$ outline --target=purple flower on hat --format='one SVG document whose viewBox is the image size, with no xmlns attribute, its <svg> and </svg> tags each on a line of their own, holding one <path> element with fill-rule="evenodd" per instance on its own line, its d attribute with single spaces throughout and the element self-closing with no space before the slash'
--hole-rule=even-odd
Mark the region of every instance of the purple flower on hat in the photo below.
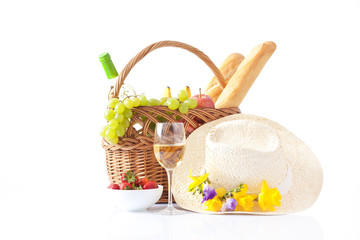
<svg viewBox="0 0 360 240">
<path fill-rule="evenodd" d="M 238 203 L 237 202 L 234 198 L 228 198 L 226 202 L 226 206 L 227 210 L 232 211 L 234 211 Z"/>
<path fill-rule="evenodd" d="M 205 185 L 203 189 L 203 198 L 202 203 L 206 201 L 214 198 L 217 194 L 214 188 L 212 188 L 207 185 Z"/>
</svg>

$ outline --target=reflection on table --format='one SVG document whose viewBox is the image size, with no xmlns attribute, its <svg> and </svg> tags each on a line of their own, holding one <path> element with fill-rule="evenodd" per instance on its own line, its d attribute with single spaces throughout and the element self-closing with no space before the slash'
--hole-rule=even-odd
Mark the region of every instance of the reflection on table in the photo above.
<svg viewBox="0 0 360 240">
<path fill-rule="evenodd" d="M 249 239 L 253 240 L 260 239 L 273 239 L 280 240 L 297 239 L 318 240 L 322 239 L 322 231 L 320 226 L 314 218 L 308 216 L 294 215 L 268 216 L 234 215 L 224 215 L 220 216 L 194 213 L 190 212 L 184 215 L 172 216 L 168 216 L 156 215 L 155 211 L 166 206 L 164 205 L 157 205 L 145 212 L 124 212 L 119 210 L 115 210 L 113 215 L 108 222 L 108 233 L 107 235 L 109 240 L 122 239 L 184 239 L 223 239 L 229 237 L 233 239 Z"/>
</svg>

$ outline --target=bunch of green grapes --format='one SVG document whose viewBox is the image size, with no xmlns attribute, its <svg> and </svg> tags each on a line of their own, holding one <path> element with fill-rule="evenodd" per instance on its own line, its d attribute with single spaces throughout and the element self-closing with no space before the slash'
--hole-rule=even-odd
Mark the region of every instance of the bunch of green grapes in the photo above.
<svg viewBox="0 0 360 240">
<path fill-rule="evenodd" d="M 169 109 L 174 110 L 178 109 L 180 113 L 187 114 L 189 109 L 193 109 L 197 107 L 197 100 L 193 98 L 189 98 L 189 96 L 186 90 L 183 89 L 178 92 L 178 98 L 173 97 L 169 98 L 164 97 L 160 100 L 162 104 L 167 106 Z"/>
<path fill-rule="evenodd" d="M 118 143 L 119 137 L 123 137 L 127 129 L 130 125 L 131 118 L 133 114 L 132 109 L 133 107 L 144 106 L 148 106 L 148 101 L 144 95 L 141 95 L 137 97 L 128 98 L 122 101 L 116 98 L 109 99 L 108 108 L 105 113 L 104 116 L 107 121 L 107 125 L 106 125 L 101 129 L 100 134 L 101 136 L 111 143 L 114 144 Z"/>
<path fill-rule="evenodd" d="M 117 144 L 119 140 L 119 137 L 123 137 L 127 129 L 130 125 L 131 118 L 133 114 L 132 109 L 133 107 L 144 106 L 153 106 L 164 105 L 168 107 L 169 109 L 174 110 L 178 109 L 181 113 L 185 114 L 189 112 L 187 110 L 196 108 L 197 104 L 197 100 L 189 97 L 189 96 L 186 90 L 180 90 L 178 94 L 178 98 L 170 97 L 164 97 L 159 100 L 154 98 L 148 100 L 145 95 L 141 95 L 136 97 L 127 98 L 122 101 L 116 98 L 109 99 L 108 108 L 105 113 L 104 116 L 107 121 L 107 125 L 102 128 L 99 134 L 108 141 L 113 144 Z"/>
</svg>

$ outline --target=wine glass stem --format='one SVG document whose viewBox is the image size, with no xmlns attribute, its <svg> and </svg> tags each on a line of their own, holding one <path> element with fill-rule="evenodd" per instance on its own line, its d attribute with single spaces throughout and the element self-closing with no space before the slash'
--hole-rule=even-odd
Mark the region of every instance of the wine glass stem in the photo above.
<svg viewBox="0 0 360 240">
<path fill-rule="evenodd" d="M 172 190 L 172 180 L 173 170 L 167 170 L 168 182 L 168 209 L 173 209 L 172 193 L 171 188 Z"/>
</svg>

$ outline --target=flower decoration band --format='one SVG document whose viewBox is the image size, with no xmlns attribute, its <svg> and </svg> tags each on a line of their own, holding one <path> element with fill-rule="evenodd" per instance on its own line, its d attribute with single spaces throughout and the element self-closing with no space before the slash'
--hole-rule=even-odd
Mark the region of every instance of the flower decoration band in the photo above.
<svg viewBox="0 0 360 240">
<path fill-rule="evenodd" d="M 262 211 L 276 211 L 275 207 L 281 207 L 281 195 L 279 191 L 275 188 L 270 189 L 266 181 L 263 179 L 262 184 L 261 192 L 257 195 L 251 194 L 247 194 L 248 188 L 248 184 L 240 184 L 237 188 L 226 191 L 226 189 L 222 187 L 215 189 L 209 186 L 210 182 L 208 179 L 209 174 L 206 173 L 198 177 L 192 175 L 191 170 L 189 177 L 194 181 L 188 186 L 188 191 L 192 193 L 193 195 L 197 193 L 202 196 L 202 203 L 205 210 L 218 212 L 235 211 L 244 211 L 249 212 L 253 211 L 253 208 L 257 203 Z"/>
<path fill-rule="evenodd" d="M 199 177 L 192 176 L 192 172 L 190 170 L 190 175 L 187 177 L 189 177 L 194 181 L 189 185 L 188 190 L 188 191 L 193 193 L 193 195 L 197 192 L 202 195 L 203 195 L 203 185 L 206 184 L 210 184 L 210 182 L 208 179 L 208 177 L 209 173 L 206 173 Z"/>
</svg>

